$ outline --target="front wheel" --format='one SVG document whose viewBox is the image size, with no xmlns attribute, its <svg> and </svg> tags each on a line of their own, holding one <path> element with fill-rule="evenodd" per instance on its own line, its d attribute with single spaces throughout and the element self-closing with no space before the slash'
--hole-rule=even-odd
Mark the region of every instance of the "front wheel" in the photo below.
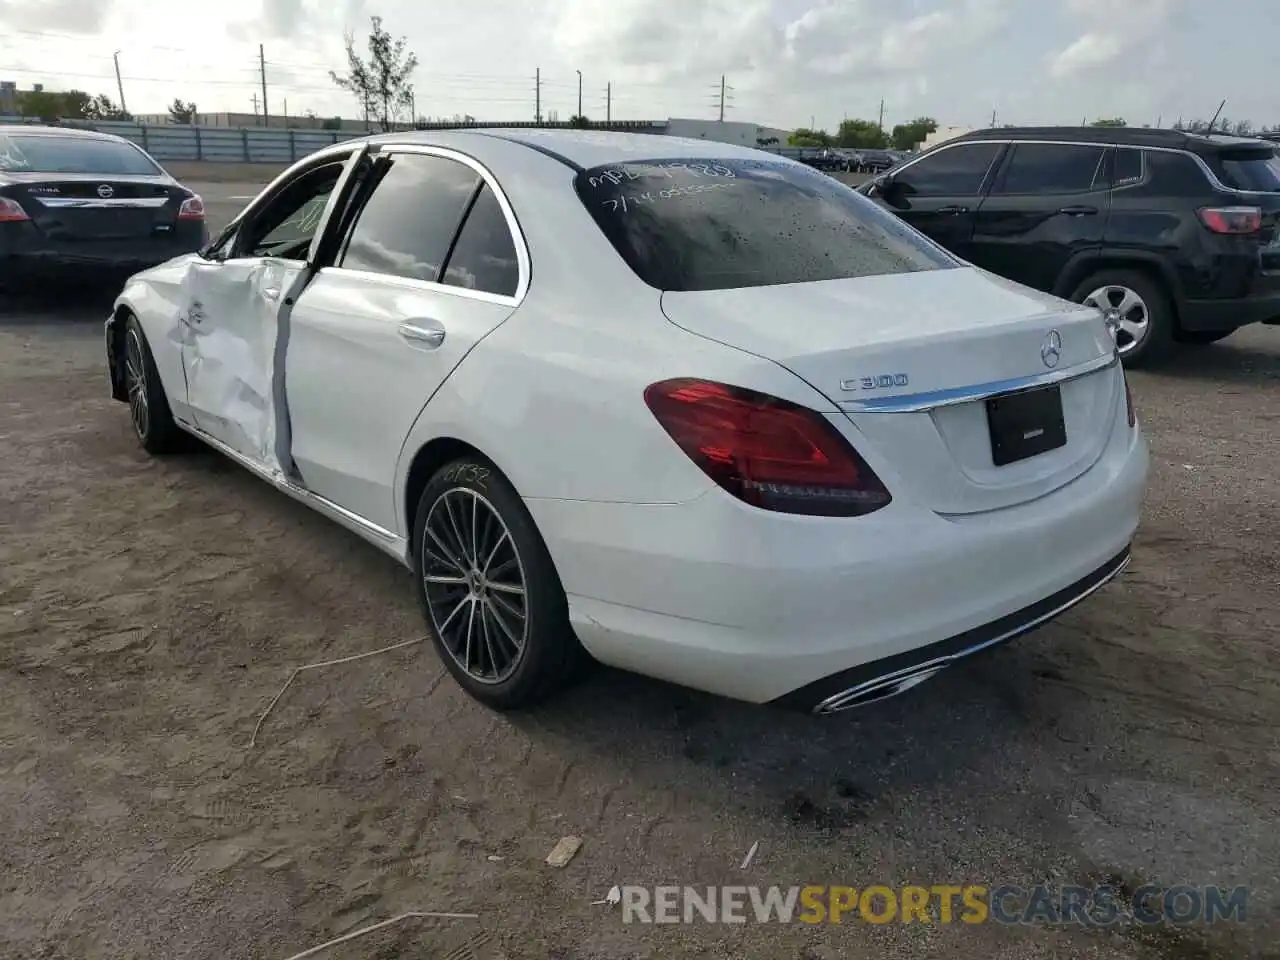
<svg viewBox="0 0 1280 960">
<path fill-rule="evenodd" d="M 142 447 L 150 454 L 166 454 L 181 448 L 183 437 L 173 418 L 166 394 L 144 332 L 136 317 L 130 315 L 125 323 L 123 343 L 124 378 L 133 429 Z"/>
<path fill-rule="evenodd" d="M 476 699 L 496 709 L 515 709 L 534 705 L 571 684 L 588 658 L 570 627 L 567 600 L 548 551 L 518 493 L 496 467 L 479 457 L 466 457 L 446 465 L 430 479 L 419 501 L 414 522 L 414 564 L 418 592 L 438 655 L 458 683 Z"/>
<path fill-rule="evenodd" d="M 1100 271 L 1086 278 L 1071 295 L 1072 300 L 1101 310 L 1115 333 L 1118 352 L 1125 365 L 1137 368 L 1165 359 L 1173 350 L 1176 324 L 1172 302 L 1161 284 L 1146 274 L 1136 270 L 1117 269 Z"/>
</svg>

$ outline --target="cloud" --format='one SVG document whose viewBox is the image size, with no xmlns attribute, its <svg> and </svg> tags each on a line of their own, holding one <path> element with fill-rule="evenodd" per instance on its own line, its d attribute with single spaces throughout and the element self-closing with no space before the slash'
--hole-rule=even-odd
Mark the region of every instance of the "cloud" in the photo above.
<svg viewBox="0 0 1280 960">
<path fill-rule="evenodd" d="M 110 0 L 0 0 L 0 23 L 26 31 L 40 31 L 53 30 L 72 33 L 93 34 L 101 30 L 111 6 Z"/>
<path fill-rule="evenodd" d="M 1123 66 L 1131 72 L 1162 52 L 1162 43 L 1180 19 L 1186 5 L 1184 0 L 1067 0 L 1066 7 L 1069 14 L 1082 25 L 1083 31 L 1069 44 L 1050 57 L 1049 72 L 1052 77 L 1063 80 L 1111 65 Z"/>
</svg>

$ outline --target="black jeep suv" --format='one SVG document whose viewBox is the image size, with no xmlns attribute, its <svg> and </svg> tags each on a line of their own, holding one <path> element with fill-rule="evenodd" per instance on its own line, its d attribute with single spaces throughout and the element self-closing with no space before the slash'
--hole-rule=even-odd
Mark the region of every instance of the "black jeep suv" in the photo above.
<svg viewBox="0 0 1280 960">
<path fill-rule="evenodd" d="M 1111 319 L 1122 358 L 1132 367 L 1159 360 L 1180 344 L 1210 344 L 1253 322 L 1280 324 L 1280 161 L 1274 144 L 1254 139 L 1150 129 L 1082 128 L 1003 128 L 975 132 L 946 142 L 858 189 L 959 256 L 991 272 L 1070 300 L 1099 306 Z"/>
</svg>

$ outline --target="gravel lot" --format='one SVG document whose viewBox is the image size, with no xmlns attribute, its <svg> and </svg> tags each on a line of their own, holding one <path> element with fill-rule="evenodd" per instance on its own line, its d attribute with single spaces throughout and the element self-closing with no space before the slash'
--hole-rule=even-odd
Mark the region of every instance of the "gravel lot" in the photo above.
<svg viewBox="0 0 1280 960">
<path fill-rule="evenodd" d="M 461 695 L 426 645 L 300 675 L 248 745 L 260 716 L 296 667 L 421 636 L 408 573 L 370 547 L 208 451 L 157 461 L 137 448 L 124 406 L 107 399 L 100 321 L 109 299 L 0 305 L 0 641 L 0 956 L 30 958 L 269 958 L 279 960 L 374 921 L 414 910 L 478 913 L 479 920 L 415 920 L 325 953 L 336 958 L 741 958 L 773 960 L 880 957 L 1271 958 L 1280 939 L 1280 660 L 1280 515 L 1275 488 L 1280 452 L 1280 328 L 1254 328 L 1131 382 L 1153 452 L 1153 482 L 1130 573 L 1055 624 L 893 701 L 822 721 L 717 700 L 604 670 L 565 699 L 534 715 L 496 716 Z M 1104 877 L 1136 887 L 1142 882 L 1251 885 L 1247 924 L 1094 930 L 915 924 L 628 926 L 596 901 L 613 884 L 1092 883 Z M 217 215 L 227 219 L 253 187 L 201 184 Z M 542 864 L 558 838 L 580 834 L 585 846 L 563 871 Z M 750 869 L 738 865 L 758 840 Z"/>
</svg>

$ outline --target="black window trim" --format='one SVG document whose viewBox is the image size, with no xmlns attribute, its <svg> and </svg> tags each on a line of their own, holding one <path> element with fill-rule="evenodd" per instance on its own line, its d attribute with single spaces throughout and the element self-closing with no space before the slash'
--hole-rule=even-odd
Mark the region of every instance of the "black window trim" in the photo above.
<svg viewBox="0 0 1280 960">
<path fill-rule="evenodd" d="M 1009 144 L 999 164 L 999 168 L 990 185 L 988 195 L 992 198 L 1015 198 L 1041 196 L 1067 196 L 1106 191 L 1108 187 L 1103 178 L 1107 167 L 1107 159 L 1113 148 L 1105 144 L 1045 144 L 1039 141 L 1024 141 L 1016 143 Z M 1016 193 L 1003 193 L 1003 187 L 1009 171 L 1016 157 L 1018 147 L 1037 145 L 1086 147 L 1100 151 L 1089 186 L 1083 190 L 1071 190 L 1039 191 Z"/>
<path fill-rule="evenodd" d="M 967 139 L 963 136 L 943 142 L 914 158 L 893 171 L 896 176 L 928 157 L 939 152 L 968 144 L 981 143 L 999 144 L 1006 147 L 1022 143 L 1034 143 L 1079 146 L 1100 146 L 1116 148 L 1133 148 L 1132 144 L 1101 140 L 1091 141 L 1050 138 L 1041 139 L 1032 137 L 986 138 Z M 1270 191 L 1247 190 L 1229 187 L 1219 179 L 1202 156 L 1188 149 L 1143 144 L 1139 149 L 1145 152 L 1155 152 L 1175 154 L 1191 158 L 1214 189 L 1226 192 L 1249 195 L 1275 195 Z M 1144 155 L 1144 174 L 1146 159 Z"/>
<path fill-rule="evenodd" d="M 990 192 L 996 181 L 996 177 L 1001 174 L 1010 152 L 1009 147 L 1013 141 L 977 140 L 957 140 L 955 143 L 947 142 L 915 158 L 892 171 L 895 179 L 899 178 L 909 168 L 945 150 L 954 149 L 965 146 L 988 145 L 995 145 L 997 149 L 984 175 L 975 194 L 921 194 L 920 199 L 948 196 L 967 196 L 985 198 Z"/>
<path fill-rule="evenodd" d="M 381 142 L 379 153 L 384 157 L 398 154 L 432 156 L 459 162 L 473 170 L 482 180 L 470 198 L 455 228 L 441 272 L 441 277 L 482 186 L 487 186 L 496 198 L 503 213 L 516 253 L 519 275 L 516 293 L 510 296 L 469 289 L 436 281 L 429 281 L 330 265 L 322 267 L 319 272 L 374 280 L 400 286 L 517 307 L 526 296 L 531 278 L 530 258 L 525 238 L 509 200 L 492 173 L 476 159 L 456 149 L 430 145 L 389 143 Z M 350 222 L 352 230 L 373 190 L 367 190 L 360 199 L 361 210 L 354 211 Z"/>
</svg>

